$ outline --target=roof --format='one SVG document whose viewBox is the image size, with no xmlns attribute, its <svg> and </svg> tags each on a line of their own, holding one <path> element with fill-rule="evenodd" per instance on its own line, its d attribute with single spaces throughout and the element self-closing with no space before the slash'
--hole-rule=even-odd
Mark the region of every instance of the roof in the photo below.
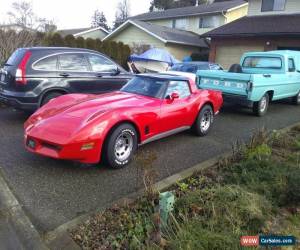
<svg viewBox="0 0 300 250">
<path fill-rule="evenodd" d="M 104 33 L 108 34 L 109 32 L 105 29 L 102 27 L 98 27 L 94 28 L 88 27 L 90 28 L 82 28 L 72 29 L 58 30 L 57 32 L 61 34 L 63 36 L 71 35 L 78 36 L 91 32 L 98 30 L 102 30 Z"/>
<path fill-rule="evenodd" d="M 170 9 L 163 11 L 158 11 L 150 12 L 130 17 L 130 19 L 134 20 L 138 20 L 147 21 L 159 19 L 165 19 L 177 17 L 184 17 L 189 16 L 202 15 L 214 13 L 221 13 L 237 7 L 243 5 L 247 5 L 248 3 L 246 1 L 242 0 L 230 0 L 232 1 L 227 1 L 217 2 L 210 4 L 202 4 L 198 6 L 193 6 L 178 8 Z"/>
<path fill-rule="evenodd" d="M 142 30 L 152 36 L 160 40 L 165 43 L 170 43 L 186 45 L 201 47 L 207 48 L 208 46 L 205 40 L 198 35 L 192 32 L 188 31 L 181 30 L 153 24 L 146 22 L 135 20 L 128 20 L 123 24 L 103 39 L 103 40 L 107 40 L 108 38 L 112 37 L 118 33 L 125 29 L 130 25 L 133 25 L 138 28 Z"/>
<path fill-rule="evenodd" d="M 80 32 L 85 31 L 91 28 L 78 28 L 76 29 L 70 29 L 58 30 L 57 32 L 61 34 L 62 36 L 73 35 Z"/>
<path fill-rule="evenodd" d="M 229 37 L 262 36 L 300 36 L 300 14 L 283 14 L 281 15 L 274 15 L 252 16 L 246 16 L 227 24 L 213 30 L 202 35 L 202 37 Z"/>
</svg>

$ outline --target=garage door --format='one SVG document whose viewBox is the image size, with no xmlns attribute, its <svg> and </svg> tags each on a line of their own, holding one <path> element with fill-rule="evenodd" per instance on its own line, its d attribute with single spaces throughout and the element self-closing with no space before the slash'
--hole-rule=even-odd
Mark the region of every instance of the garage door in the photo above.
<svg viewBox="0 0 300 250">
<path fill-rule="evenodd" d="M 229 69 L 230 66 L 235 63 L 239 63 L 240 59 L 243 54 L 243 53 L 251 51 L 264 51 L 264 50 L 263 46 L 243 46 L 227 45 L 225 46 L 221 46 L 217 47 L 216 54 L 216 62 L 218 63 L 226 69 Z"/>
</svg>

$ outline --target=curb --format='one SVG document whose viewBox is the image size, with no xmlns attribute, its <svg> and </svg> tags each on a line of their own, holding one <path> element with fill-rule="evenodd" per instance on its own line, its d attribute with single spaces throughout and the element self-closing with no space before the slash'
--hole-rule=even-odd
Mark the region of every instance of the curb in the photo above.
<svg viewBox="0 0 300 250">
<path fill-rule="evenodd" d="M 21 206 L 13 194 L 10 190 L 0 172 L 0 210 L 5 213 L 6 217 L 10 217 L 9 218 L 13 233 L 17 236 L 16 242 L 18 239 L 22 245 L 24 249 L 33 250 L 44 250 L 48 249 L 42 240 L 39 234 L 29 219 L 24 212 Z"/>
</svg>

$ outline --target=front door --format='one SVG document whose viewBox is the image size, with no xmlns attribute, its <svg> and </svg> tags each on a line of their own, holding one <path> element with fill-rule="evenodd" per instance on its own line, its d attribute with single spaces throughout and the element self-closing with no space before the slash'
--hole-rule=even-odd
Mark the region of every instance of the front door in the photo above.
<svg viewBox="0 0 300 250">
<path fill-rule="evenodd" d="M 133 77 L 129 73 L 125 72 L 117 67 L 119 66 L 107 58 L 103 56 L 91 53 L 87 53 L 86 56 L 91 68 L 92 72 L 93 93 L 104 93 L 119 90 Z"/>
<path fill-rule="evenodd" d="M 183 128 L 191 125 L 191 117 L 190 113 L 192 109 L 192 104 L 193 100 L 189 84 L 187 81 L 170 81 L 162 104 L 161 113 L 160 129 L 162 133 L 168 131 Z M 176 93 L 178 98 L 172 99 L 172 94 Z"/>
</svg>

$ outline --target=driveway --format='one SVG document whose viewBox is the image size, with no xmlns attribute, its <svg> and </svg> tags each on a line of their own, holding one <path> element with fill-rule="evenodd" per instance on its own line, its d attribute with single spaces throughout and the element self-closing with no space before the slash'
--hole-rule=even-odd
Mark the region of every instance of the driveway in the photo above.
<svg viewBox="0 0 300 250">
<path fill-rule="evenodd" d="M 0 108 L 0 169 L 15 195 L 22 205 L 35 226 L 41 232 L 48 232 L 84 213 L 103 207 L 107 204 L 135 191 L 141 187 L 139 165 L 135 162 L 122 170 L 113 170 L 99 166 L 84 166 L 75 163 L 55 160 L 37 156 L 25 151 L 23 145 L 23 124 L 27 117 L 23 113 L 14 111 L 9 108 Z M 237 140 L 247 140 L 253 131 L 264 126 L 269 129 L 279 129 L 300 121 L 300 107 L 293 106 L 288 103 L 273 103 L 266 117 L 260 118 L 254 116 L 247 110 L 235 110 L 231 107 L 225 107 L 215 121 L 214 128 L 208 136 L 203 138 L 198 138 L 187 132 L 143 146 L 138 153 L 142 154 L 152 152 L 158 157 L 154 164 L 159 174 L 158 180 L 173 174 L 231 149 L 232 143 Z"/>
</svg>

